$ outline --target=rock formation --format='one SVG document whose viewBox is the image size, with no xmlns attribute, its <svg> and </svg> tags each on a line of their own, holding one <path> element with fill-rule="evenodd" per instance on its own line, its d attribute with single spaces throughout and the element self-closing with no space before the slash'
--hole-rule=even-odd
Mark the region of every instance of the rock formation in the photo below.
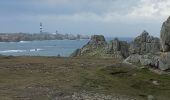
<svg viewBox="0 0 170 100">
<path fill-rule="evenodd" d="M 141 35 L 135 38 L 134 40 L 130 45 L 130 46 L 129 50 L 131 54 L 140 54 L 140 55 L 144 54 L 151 53 L 159 52 L 160 50 L 160 42 L 159 38 L 154 37 L 149 35 L 149 33 L 145 31 L 143 31 Z"/>
<path fill-rule="evenodd" d="M 145 31 L 133 41 L 130 47 L 130 51 L 131 55 L 126 59 L 123 61 L 126 63 L 135 64 L 139 64 L 153 67 L 158 68 L 163 71 L 168 70 L 170 69 L 170 16 L 163 24 L 162 26 L 160 40 L 160 46 L 159 43 L 159 39 L 148 35 L 149 34 Z M 159 49 L 163 50 L 163 52 L 160 52 Z"/>
<path fill-rule="evenodd" d="M 167 21 L 164 22 L 161 29 L 161 33 L 160 38 L 161 36 L 160 41 L 161 39 L 161 44 L 163 52 L 165 52 L 170 51 L 170 16 L 167 20 Z"/>
<path fill-rule="evenodd" d="M 92 36 L 91 40 L 82 48 L 75 51 L 75 52 L 71 55 L 75 57 L 80 56 L 96 56 L 97 54 L 97 57 L 110 57 L 118 59 L 125 59 L 124 62 L 124 63 L 135 64 L 140 64 L 144 66 L 148 66 L 156 68 L 158 68 L 161 70 L 165 71 L 170 69 L 170 17 L 169 17 L 166 22 L 163 23 L 161 31 L 161 37 L 160 39 L 156 37 L 150 36 L 148 32 L 144 31 L 143 30 L 142 34 L 135 38 L 134 41 L 129 44 L 127 42 L 116 39 L 113 40 L 108 43 L 105 41 L 104 36 L 98 35 Z M 163 52 L 160 51 L 163 50 Z"/>
<path fill-rule="evenodd" d="M 161 41 L 161 45 L 163 52 L 160 56 L 159 63 L 159 67 L 161 70 L 165 70 L 170 69 L 170 16 L 163 24 L 162 26 L 160 39 Z"/>
<path fill-rule="evenodd" d="M 93 35 L 91 38 L 91 39 L 87 44 L 86 46 L 90 46 L 91 49 L 103 48 L 107 43 L 103 35 Z"/>
<path fill-rule="evenodd" d="M 136 54 L 132 54 L 134 55 L 131 55 L 123 61 L 125 62 L 123 63 L 136 64 L 140 64 L 144 66 L 148 66 L 156 68 L 160 67 L 159 66 L 159 56 L 158 55 L 148 54 L 142 55 Z"/>
<path fill-rule="evenodd" d="M 165 52 L 167 53 L 163 53 L 160 55 L 159 62 L 159 69 L 163 70 L 167 70 L 170 69 L 170 52 Z"/>
<path fill-rule="evenodd" d="M 116 38 L 114 40 L 110 41 L 110 42 L 107 46 L 106 50 L 107 54 L 111 54 L 117 56 L 115 55 L 120 56 L 123 58 L 125 58 L 129 56 L 129 52 L 128 47 L 129 49 L 129 44 L 125 41 L 121 41 Z"/>
<path fill-rule="evenodd" d="M 92 36 L 90 41 L 80 49 L 78 49 L 70 55 L 72 56 L 70 57 L 77 57 L 81 56 L 82 58 L 82 56 L 91 57 L 95 57 L 110 58 L 123 59 L 129 56 L 129 54 L 128 50 L 129 44 L 125 41 L 121 41 L 117 39 L 113 40 L 108 43 L 106 41 L 104 37 L 105 36 L 99 35 L 95 35 L 93 36 Z"/>
<path fill-rule="evenodd" d="M 80 49 L 78 49 L 70 55 L 72 56 L 70 57 L 85 56 L 96 56 L 102 54 L 104 51 L 104 49 L 107 44 L 106 40 L 105 40 L 104 36 L 100 35 L 94 35 L 90 38 L 92 39 L 85 45 Z"/>
</svg>

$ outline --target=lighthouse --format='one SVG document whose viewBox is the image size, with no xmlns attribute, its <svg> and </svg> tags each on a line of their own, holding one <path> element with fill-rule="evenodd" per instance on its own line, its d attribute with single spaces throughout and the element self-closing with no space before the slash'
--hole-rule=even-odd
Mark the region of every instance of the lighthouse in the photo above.
<svg viewBox="0 0 170 100">
<path fill-rule="evenodd" d="M 43 33 L 43 29 L 41 21 L 40 24 L 40 33 Z"/>
</svg>

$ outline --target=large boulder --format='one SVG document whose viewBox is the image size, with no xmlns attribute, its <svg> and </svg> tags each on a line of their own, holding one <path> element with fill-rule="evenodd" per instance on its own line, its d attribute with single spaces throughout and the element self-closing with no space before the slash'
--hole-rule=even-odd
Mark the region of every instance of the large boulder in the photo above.
<svg viewBox="0 0 170 100">
<path fill-rule="evenodd" d="M 163 53 L 160 55 L 159 64 L 159 69 L 163 70 L 167 70 L 170 69 L 170 52 L 165 52 L 167 53 Z"/>
<path fill-rule="evenodd" d="M 161 39 L 161 44 L 163 52 L 167 52 L 170 51 L 170 16 L 163 24 L 161 30 L 160 41 Z"/>
<path fill-rule="evenodd" d="M 129 50 L 131 54 L 139 54 L 141 55 L 149 53 L 155 53 L 160 51 L 160 42 L 159 38 L 148 35 L 150 34 L 146 31 L 143 31 L 141 35 L 135 38 L 134 40 L 130 45 L 130 46 Z"/>
<path fill-rule="evenodd" d="M 141 55 L 137 54 L 133 54 L 131 55 L 123 61 L 124 63 L 133 64 L 139 64 L 140 63 L 140 59 Z"/>
<path fill-rule="evenodd" d="M 166 53 L 150 54 L 141 55 L 137 54 L 130 55 L 129 57 L 124 60 L 124 63 L 133 64 L 137 64 L 137 65 L 139 64 L 145 66 L 149 66 L 155 68 L 157 68 L 163 71 L 169 70 L 170 68 L 170 52 L 166 52 Z"/>
<path fill-rule="evenodd" d="M 158 68 L 159 66 L 159 55 L 147 54 L 145 55 L 141 55 L 140 60 L 141 65 L 147 66 L 147 65 L 151 67 Z"/>
<path fill-rule="evenodd" d="M 134 54 L 129 56 L 129 57 L 124 60 L 124 63 L 133 64 L 139 64 L 144 66 L 148 66 L 156 68 L 160 67 L 159 66 L 159 56 L 158 55 L 148 54 L 150 53 L 144 55 Z"/>
<path fill-rule="evenodd" d="M 166 70 L 170 69 L 170 16 L 163 24 L 161 30 L 161 36 L 160 34 L 161 40 L 160 38 L 161 42 L 161 46 L 164 53 L 163 52 L 160 56 L 159 63 L 159 68 L 162 70 Z"/>
</svg>

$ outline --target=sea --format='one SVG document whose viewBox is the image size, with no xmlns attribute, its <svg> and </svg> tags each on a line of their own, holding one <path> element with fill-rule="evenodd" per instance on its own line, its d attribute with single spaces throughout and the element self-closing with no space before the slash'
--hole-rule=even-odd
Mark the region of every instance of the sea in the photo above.
<svg viewBox="0 0 170 100">
<path fill-rule="evenodd" d="M 1 55 L 14 56 L 59 56 L 59 55 L 63 57 L 69 57 L 69 55 L 77 49 L 82 47 L 84 45 L 90 40 L 88 39 L 81 39 L 79 40 L 53 40 L 35 41 L 29 41 L 11 42 L 0 42 L 0 53 Z M 129 42 L 130 42 L 134 39 L 132 38 L 119 38 L 119 40 L 123 40 Z M 106 38 L 107 41 L 114 39 L 109 37 L 110 38 Z"/>
</svg>

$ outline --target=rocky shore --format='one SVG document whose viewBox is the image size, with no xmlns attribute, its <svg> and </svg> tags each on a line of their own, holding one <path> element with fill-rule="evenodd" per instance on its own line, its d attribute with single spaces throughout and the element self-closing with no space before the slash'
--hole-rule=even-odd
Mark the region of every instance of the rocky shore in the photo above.
<svg viewBox="0 0 170 100">
<path fill-rule="evenodd" d="M 147 67 L 158 69 L 165 71 L 168 71 L 170 68 L 170 23 L 170 17 L 162 24 L 160 39 L 156 37 L 151 36 L 147 31 L 144 31 L 138 36 L 130 43 L 126 42 L 127 41 L 122 41 L 116 38 L 111 41 L 108 44 L 106 41 L 104 37 L 105 36 L 97 35 L 92 36 L 90 41 L 85 45 L 81 48 L 76 50 L 71 56 L 72 57 L 93 57 L 108 58 L 112 58 L 122 60 L 123 63 L 133 64 L 137 65 L 139 64 L 144 66 Z"/>
</svg>

